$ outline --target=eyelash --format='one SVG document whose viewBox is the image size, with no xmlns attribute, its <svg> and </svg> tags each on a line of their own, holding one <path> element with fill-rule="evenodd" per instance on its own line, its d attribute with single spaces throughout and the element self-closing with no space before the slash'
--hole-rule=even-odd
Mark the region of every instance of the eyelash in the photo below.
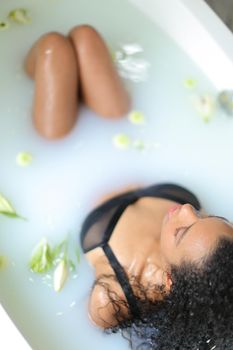
<svg viewBox="0 0 233 350">
<path fill-rule="evenodd" d="M 180 240 L 181 240 L 184 233 L 188 228 L 190 226 L 185 226 L 187 227 L 178 227 L 180 228 L 176 229 L 175 234 L 175 243 L 177 246 Z"/>
<path fill-rule="evenodd" d="M 187 227 L 180 227 L 176 229 L 175 233 L 175 237 L 177 240 L 177 237 L 180 233 L 182 236 L 182 234 L 189 226 L 185 226 Z M 210 215 L 207 217 L 213 217 L 221 219 L 226 221 L 229 222 L 229 220 L 223 217 L 214 215 Z M 183 232 L 181 233 L 180 232 L 181 230 Z M 179 240 L 179 237 L 178 238 Z"/>
<path fill-rule="evenodd" d="M 188 227 L 180 227 L 176 229 L 175 234 L 176 239 L 179 234 L 181 230 L 183 233 Z"/>
</svg>

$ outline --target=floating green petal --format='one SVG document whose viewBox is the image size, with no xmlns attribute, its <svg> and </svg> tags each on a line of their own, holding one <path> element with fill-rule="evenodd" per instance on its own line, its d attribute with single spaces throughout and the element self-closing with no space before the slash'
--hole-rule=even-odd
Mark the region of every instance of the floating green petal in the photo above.
<svg viewBox="0 0 233 350">
<path fill-rule="evenodd" d="M 143 113 L 139 111 L 132 111 L 129 115 L 129 119 L 131 123 L 141 125 L 139 124 L 144 124 L 145 122 L 145 117 Z"/>
<path fill-rule="evenodd" d="M 30 153 L 26 152 L 22 152 L 18 153 L 18 154 L 16 158 L 16 161 L 18 165 L 24 167 L 30 165 L 33 159 L 32 155 Z"/>
<path fill-rule="evenodd" d="M 46 239 L 42 239 L 42 240 L 36 247 L 33 251 L 29 264 L 30 267 L 32 271 L 38 273 L 42 273 L 46 272 L 52 267 L 53 261 L 53 257 L 51 249 Z"/>
<path fill-rule="evenodd" d="M 68 269 L 66 260 L 64 259 L 65 260 L 61 260 L 59 264 L 57 266 L 54 272 L 53 284 L 55 292 L 60 292 L 61 290 L 64 286 L 68 277 Z"/>
<path fill-rule="evenodd" d="M 34 272 L 41 274 L 53 270 L 53 286 L 55 291 L 58 292 L 63 288 L 69 276 L 69 273 L 72 274 L 76 273 L 76 266 L 77 266 L 72 258 L 70 258 L 68 250 L 68 238 L 62 241 L 53 248 L 49 245 L 47 239 L 43 238 L 33 251 L 29 264 L 30 269 Z M 76 248 L 74 252 L 76 255 Z"/>
<path fill-rule="evenodd" d="M 15 210 L 8 200 L 2 195 L 0 193 L 0 212 L 2 213 L 15 214 Z"/>
<path fill-rule="evenodd" d="M 11 21 L 13 21 L 18 24 L 27 24 L 31 22 L 31 18 L 28 13 L 27 9 L 21 8 L 17 8 L 9 12 L 8 17 Z"/>
<path fill-rule="evenodd" d="M 25 219 L 17 214 L 14 208 L 8 200 L 0 193 L 0 214 L 13 218 Z"/>
<path fill-rule="evenodd" d="M 10 26 L 8 22 L 6 21 L 0 21 L 0 31 L 3 31 L 9 28 Z"/>
<path fill-rule="evenodd" d="M 202 118 L 205 123 L 209 122 L 213 116 L 216 108 L 216 102 L 212 95 L 207 94 L 203 94 L 205 95 L 196 96 L 195 95 L 193 99 L 194 107 L 197 112 Z"/>
<path fill-rule="evenodd" d="M 115 146 L 116 147 L 120 149 L 127 149 L 129 146 L 131 142 L 130 138 L 127 135 L 123 134 L 118 134 L 116 135 L 115 135 L 113 139 L 113 143 Z"/>
<path fill-rule="evenodd" d="M 7 258 L 4 256 L 0 256 L 0 271 L 5 269 L 7 266 Z"/>
<path fill-rule="evenodd" d="M 197 81 L 192 78 L 188 78 L 186 79 L 185 79 L 183 83 L 184 83 L 184 87 L 188 89 L 192 89 L 196 87 L 197 85 Z"/>
</svg>

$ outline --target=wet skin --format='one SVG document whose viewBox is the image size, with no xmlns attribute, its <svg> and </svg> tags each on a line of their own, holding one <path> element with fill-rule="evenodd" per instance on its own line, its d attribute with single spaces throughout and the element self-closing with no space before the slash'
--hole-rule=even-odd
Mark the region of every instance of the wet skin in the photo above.
<svg viewBox="0 0 233 350">
<path fill-rule="evenodd" d="M 233 239 L 233 225 L 223 218 L 208 215 L 202 211 L 198 212 L 189 204 L 181 205 L 169 200 L 154 198 L 144 197 L 128 207 L 120 218 L 116 226 L 110 239 L 109 243 L 119 261 L 124 268 L 129 278 L 136 275 L 138 280 L 143 286 L 156 285 L 163 286 L 168 294 L 172 283 L 169 274 L 171 265 L 175 265 L 179 266 L 183 261 L 189 261 L 201 265 L 202 261 L 214 250 L 220 237 L 226 236 Z M 115 324 L 116 322 L 113 316 L 113 308 L 109 302 L 109 298 L 104 288 L 96 284 L 92 291 L 89 304 L 89 314 L 92 321 L 97 325 L 104 328 Z M 85 255 L 94 268 L 96 279 L 103 275 L 115 275 L 101 248 L 96 248 Z M 126 301 L 124 294 L 118 282 L 107 277 L 104 277 L 100 280 L 107 283 L 110 289 L 114 291 L 121 299 Z M 158 300 L 164 297 L 157 292 L 149 291 L 148 297 L 153 300 Z M 127 316 L 127 309 L 123 310 Z"/>
</svg>

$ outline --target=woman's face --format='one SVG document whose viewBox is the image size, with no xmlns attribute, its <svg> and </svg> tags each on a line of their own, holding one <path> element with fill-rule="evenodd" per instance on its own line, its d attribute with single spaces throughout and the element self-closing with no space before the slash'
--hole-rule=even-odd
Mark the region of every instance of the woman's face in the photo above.
<svg viewBox="0 0 233 350">
<path fill-rule="evenodd" d="M 182 261 L 201 263 L 202 259 L 208 256 L 215 247 L 220 237 L 225 236 L 233 239 L 233 225 L 225 219 L 220 217 L 204 215 L 197 211 L 190 204 L 178 205 L 170 209 L 164 218 L 162 225 L 160 243 L 161 255 L 166 265 L 180 265 Z"/>
</svg>

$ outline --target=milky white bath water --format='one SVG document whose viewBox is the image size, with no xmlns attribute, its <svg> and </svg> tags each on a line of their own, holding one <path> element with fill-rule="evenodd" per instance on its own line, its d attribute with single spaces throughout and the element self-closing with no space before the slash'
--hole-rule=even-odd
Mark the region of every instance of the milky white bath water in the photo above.
<svg viewBox="0 0 233 350">
<path fill-rule="evenodd" d="M 55 294 L 52 285 L 51 274 L 39 276 L 30 272 L 28 267 L 31 251 L 44 236 L 53 245 L 60 243 L 68 234 L 71 246 L 79 246 L 79 230 L 84 217 L 102 194 L 132 184 L 148 184 L 167 181 L 175 182 L 188 187 L 198 195 L 203 205 L 208 211 L 233 219 L 231 208 L 233 189 L 232 185 L 233 171 L 231 162 L 233 147 L 233 120 L 222 113 L 218 108 L 211 114 L 209 122 L 205 122 L 199 108 L 200 96 L 209 96 L 213 101 L 218 93 L 187 55 L 149 19 L 125 0 L 40 0 L 11 0 L 0 3 L 0 14 L 2 22 L 11 10 L 18 8 L 26 8 L 32 23 L 23 25 L 11 22 L 9 28 L 0 32 L 0 191 L 27 221 L 0 216 L 0 256 L 5 256 L 7 261 L 6 267 L 0 271 L 0 301 L 35 350 L 78 350 L 107 349 L 116 350 L 128 348 L 127 342 L 118 335 L 107 336 L 92 326 L 87 316 L 88 297 L 93 281 L 93 272 L 82 255 L 76 272 L 69 277 L 62 291 Z M 72 132 L 63 140 L 52 142 L 42 139 L 33 128 L 31 113 L 34 83 L 23 72 L 23 60 L 30 47 L 39 36 L 48 31 L 59 31 L 66 34 L 75 25 L 84 23 L 92 25 L 98 29 L 106 40 L 133 99 L 132 110 L 142 113 L 142 117 L 126 118 L 116 121 L 106 121 L 83 107 L 80 111 L 77 123 Z M 17 159 L 23 151 L 30 155 L 30 163 L 24 167 Z M 119 139 L 125 141 L 119 145 Z"/>
</svg>

